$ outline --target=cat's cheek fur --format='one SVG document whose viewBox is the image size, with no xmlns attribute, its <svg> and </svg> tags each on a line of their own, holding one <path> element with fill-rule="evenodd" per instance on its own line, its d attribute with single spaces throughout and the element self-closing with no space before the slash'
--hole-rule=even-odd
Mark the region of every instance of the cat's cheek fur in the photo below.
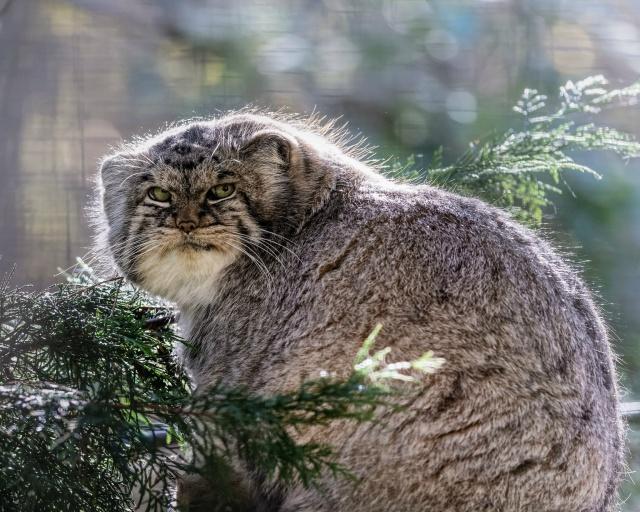
<svg viewBox="0 0 640 512">
<path fill-rule="evenodd" d="M 140 277 L 139 284 L 149 292 L 176 303 L 182 307 L 191 307 L 209 304 L 217 287 L 218 281 L 223 271 L 237 258 L 237 253 L 231 250 L 227 251 L 214 250 L 210 251 L 191 251 L 173 250 L 171 251 L 154 251 L 143 256 L 136 266 L 136 273 Z"/>
</svg>

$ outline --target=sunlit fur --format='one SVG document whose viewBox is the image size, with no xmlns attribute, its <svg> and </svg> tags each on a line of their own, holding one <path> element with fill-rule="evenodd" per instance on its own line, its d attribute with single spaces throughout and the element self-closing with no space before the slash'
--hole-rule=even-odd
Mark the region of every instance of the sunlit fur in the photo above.
<svg viewBox="0 0 640 512">
<path fill-rule="evenodd" d="M 296 439 L 335 446 L 338 461 L 360 478 L 358 485 L 347 479 L 322 478 L 314 488 L 273 486 L 253 468 L 251 461 L 237 461 L 237 500 L 248 503 L 242 510 L 290 512 L 481 512 L 609 512 L 615 509 L 623 448 L 615 372 L 604 323 L 580 277 L 542 238 L 485 203 L 426 186 L 400 185 L 380 176 L 360 145 L 349 144 L 346 133 L 318 121 L 261 113 L 242 112 L 184 124 L 126 146 L 103 161 L 96 214 L 99 254 L 112 259 L 130 281 L 179 304 L 182 331 L 191 343 L 178 346 L 179 357 L 199 392 L 215 381 L 265 394 L 289 391 L 326 370 L 344 378 L 352 372 L 355 353 L 377 323 L 383 323 L 376 347 L 390 347 L 393 360 L 408 361 L 430 350 L 447 361 L 441 369 L 402 397 L 406 408 L 375 423 L 336 422 L 292 431 Z M 180 481 L 181 504 L 205 503 L 199 510 L 227 510 L 214 481 L 193 477 Z M 238 187 L 234 197 L 209 205 L 206 190 L 228 179 Z M 171 206 L 149 204 L 145 191 L 154 185 L 172 192 Z M 177 218 L 196 218 L 200 226 L 188 235 L 176 228 Z"/>
</svg>

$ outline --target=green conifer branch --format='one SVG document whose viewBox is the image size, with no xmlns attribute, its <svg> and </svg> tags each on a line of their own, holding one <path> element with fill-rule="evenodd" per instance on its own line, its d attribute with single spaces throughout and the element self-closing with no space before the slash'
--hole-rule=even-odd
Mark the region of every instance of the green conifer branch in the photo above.
<svg viewBox="0 0 640 512">
<path fill-rule="evenodd" d="M 289 431 L 308 425 L 323 425 L 336 420 L 371 421 L 378 407 L 393 407 L 390 388 L 370 384 L 374 371 L 358 371 L 344 381 L 329 376 L 304 383 L 297 391 L 274 396 L 259 396 L 242 389 L 228 389 L 220 384 L 195 396 L 190 393 L 186 376 L 175 364 L 171 355 L 173 345 L 181 341 L 169 326 L 148 330 L 149 321 L 173 313 L 120 279 L 97 283 L 84 268 L 72 282 L 43 293 L 0 289 L 0 358 L 3 379 L 0 388 L 0 503 L 27 506 L 38 511 L 78 510 L 105 511 L 129 510 L 132 490 L 136 488 L 147 510 L 165 510 L 170 500 L 168 488 L 178 472 L 218 471 L 218 480 L 228 477 L 227 462 L 237 455 L 248 459 L 268 478 L 277 479 L 283 484 L 311 485 L 320 474 L 327 471 L 337 476 L 349 476 L 348 469 L 338 465 L 330 447 L 313 443 L 297 444 Z M 148 436 L 158 422 L 176 438 L 189 445 L 191 456 L 170 460 Z M 375 371 L 385 372 L 385 362 L 378 361 Z M 432 369 L 414 366 L 424 372 Z M 385 381 L 380 374 L 375 381 Z"/>
<path fill-rule="evenodd" d="M 620 89 L 609 89 L 605 77 L 598 75 L 576 82 L 570 81 L 560 88 L 556 106 L 550 105 L 546 96 L 533 89 L 526 89 L 513 109 L 521 118 L 522 126 L 480 143 L 471 144 L 468 150 L 451 165 L 442 166 L 442 150 L 436 154 L 429 169 L 421 172 L 412 165 L 394 165 L 391 170 L 392 175 L 403 174 L 415 181 L 425 180 L 433 185 L 452 189 L 459 193 L 480 198 L 498 206 L 511 210 L 515 217 L 524 222 L 540 224 L 544 208 L 550 204 L 552 194 L 562 194 L 563 174 L 567 172 L 587 173 L 599 180 L 600 174 L 590 166 L 576 162 L 573 153 L 585 151 L 608 151 L 627 159 L 640 156 L 640 143 L 630 134 L 611 128 L 595 124 L 591 119 L 607 107 L 636 105 L 640 97 L 640 82 Z"/>
</svg>

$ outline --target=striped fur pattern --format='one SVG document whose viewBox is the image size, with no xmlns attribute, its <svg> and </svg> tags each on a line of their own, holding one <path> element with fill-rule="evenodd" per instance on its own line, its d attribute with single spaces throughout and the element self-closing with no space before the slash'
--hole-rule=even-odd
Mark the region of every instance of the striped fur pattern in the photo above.
<svg viewBox="0 0 640 512">
<path fill-rule="evenodd" d="M 431 349 L 447 363 L 407 397 L 407 409 L 374 425 L 332 424 L 298 432 L 300 441 L 326 442 L 337 448 L 341 461 L 362 479 L 358 484 L 326 478 L 317 489 L 271 487 L 251 467 L 251 461 L 238 461 L 238 496 L 230 509 L 290 512 L 546 511 L 609 512 L 616 509 L 616 488 L 621 471 L 622 437 L 615 373 L 605 327 L 587 289 L 576 274 L 545 241 L 492 206 L 433 188 L 395 183 L 381 177 L 361 146 L 349 146 L 345 133 L 317 122 L 261 113 L 241 112 L 178 126 L 125 147 L 104 161 L 101 172 L 98 246 L 131 281 L 180 305 L 183 332 L 192 343 L 177 352 L 199 390 L 216 381 L 267 393 L 289 390 L 327 370 L 346 377 L 360 343 L 378 322 L 384 324 L 377 344 L 391 347 L 395 358 L 407 361 Z M 188 480 L 180 485 L 179 499 L 185 510 L 225 510 L 212 482 Z M 205 196 L 211 187 L 224 182 L 236 184 L 234 196 L 209 205 Z M 147 190 L 158 185 L 172 194 L 170 206 L 150 203 Z M 189 214 L 198 225 L 190 234 L 178 229 L 175 222 Z"/>
</svg>

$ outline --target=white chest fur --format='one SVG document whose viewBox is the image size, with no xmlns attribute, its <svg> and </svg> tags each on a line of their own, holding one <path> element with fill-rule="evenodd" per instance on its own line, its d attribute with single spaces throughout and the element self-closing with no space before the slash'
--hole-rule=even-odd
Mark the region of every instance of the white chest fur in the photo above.
<svg viewBox="0 0 640 512">
<path fill-rule="evenodd" d="M 174 250 L 166 252 L 154 251 L 144 256 L 139 263 L 137 269 L 142 278 L 142 286 L 152 293 L 177 303 L 181 306 L 197 306 L 209 303 L 216 289 L 218 279 L 225 268 L 235 260 L 236 254 L 230 251 Z"/>
</svg>

